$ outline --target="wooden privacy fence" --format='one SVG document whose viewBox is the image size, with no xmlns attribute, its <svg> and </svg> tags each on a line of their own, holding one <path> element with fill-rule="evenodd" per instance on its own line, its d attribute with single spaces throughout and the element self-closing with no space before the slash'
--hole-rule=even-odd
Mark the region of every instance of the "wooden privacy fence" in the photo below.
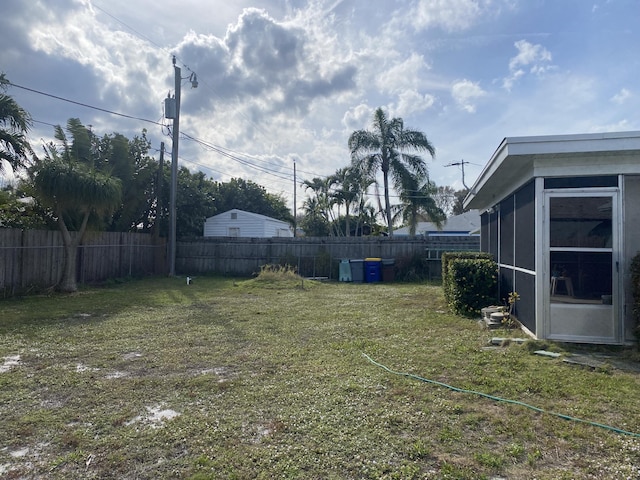
<svg viewBox="0 0 640 480">
<path fill-rule="evenodd" d="M 166 272 L 166 241 L 148 234 L 117 232 L 88 232 L 77 251 L 77 279 L 79 283 L 89 283 L 100 282 L 110 279 L 155 274 Z M 12 294 L 33 287 L 46 288 L 56 285 L 61 278 L 64 259 L 64 249 L 60 231 L 50 231 L 10 229 L 0 229 L 0 290 L 5 294 Z"/>
<path fill-rule="evenodd" d="M 206 238 L 182 239 L 177 242 L 176 271 L 187 276 L 214 272 L 225 274 L 246 276 L 258 272 L 264 264 L 287 264 L 295 267 L 300 275 L 307 277 L 320 277 L 337 278 L 338 263 L 343 259 L 362 259 L 373 257 L 394 260 L 397 270 L 410 265 L 413 259 L 419 258 L 421 262 L 426 263 L 429 277 L 440 277 L 441 267 L 440 258 L 443 251 L 479 251 L 479 236 L 447 236 L 443 235 L 412 239 L 400 237 L 344 237 L 300 238 Z"/>
<path fill-rule="evenodd" d="M 444 251 L 479 251 L 479 236 L 435 236 L 415 239 L 375 237 L 271 238 L 206 238 L 182 239 L 177 242 L 176 272 L 185 275 L 208 274 L 212 273 L 249 276 L 259 271 L 264 264 L 291 264 L 302 276 L 336 278 L 340 261 L 344 259 L 363 259 L 371 257 L 393 259 L 397 270 L 414 268 L 417 261 L 427 268 L 429 278 L 440 276 L 441 268 L 440 257 Z M 166 239 L 156 239 L 150 234 L 109 232 L 88 232 L 77 253 L 77 279 L 79 283 L 93 283 L 118 278 L 167 273 Z M 61 278 L 64 259 L 64 250 L 60 231 L 0 229 L 0 292 L 5 295 L 11 295 L 33 287 L 46 288 L 56 285 Z"/>
</svg>

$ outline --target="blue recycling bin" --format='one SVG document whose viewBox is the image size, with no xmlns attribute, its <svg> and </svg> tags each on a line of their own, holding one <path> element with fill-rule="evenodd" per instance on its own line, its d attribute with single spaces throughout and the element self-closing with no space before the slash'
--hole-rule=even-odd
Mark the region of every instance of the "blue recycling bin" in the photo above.
<svg viewBox="0 0 640 480">
<path fill-rule="evenodd" d="M 366 258 L 364 262 L 365 277 L 365 281 L 368 283 L 380 282 L 382 279 L 382 263 L 381 258 Z"/>
</svg>

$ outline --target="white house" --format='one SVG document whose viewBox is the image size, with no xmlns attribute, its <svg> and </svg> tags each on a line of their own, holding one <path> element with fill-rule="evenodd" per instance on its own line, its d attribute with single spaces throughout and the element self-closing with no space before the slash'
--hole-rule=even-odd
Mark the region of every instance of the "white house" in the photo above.
<svg viewBox="0 0 640 480">
<path fill-rule="evenodd" d="M 286 222 L 263 215 L 237 209 L 233 209 L 226 212 L 207 218 L 204 225 L 203 237 L 245 237 L 254 238 L 277 237 L 293 237 L 293 233 L 290 225 Z"/>
<path fill-rule="evenodd" d="M 436 236 L 459 235 L 479 235 L 481 223 L 480 220 L 480 211 L 473 209 L 461 214 L 447 218 L 440 229 L 433 222 L 419 222 L 416 226 L 416 236 Z M 394 230 L 394 236 L 409 236 L 409 227 L 403 227 L 398 229 Z"/>
</svg>

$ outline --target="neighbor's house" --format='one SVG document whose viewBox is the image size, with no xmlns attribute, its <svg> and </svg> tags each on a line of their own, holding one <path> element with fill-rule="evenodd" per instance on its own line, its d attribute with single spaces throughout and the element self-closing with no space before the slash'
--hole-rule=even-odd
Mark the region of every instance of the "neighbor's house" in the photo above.
<svg viewBox="0 0 640 480">
<path fill-rule="evenodd" d="M 293 237 L 293 232 L 289 224 L 286 222 L 263 215 L 237 209 L 233 209 L 226 212 L 207 218 L 204 225 L 204 237 L 247 237 L 254 238 L 277 237 Z"/>
<path fill-rule="evenodd" d="M 516 304 L 516 316 L 525 329 L 538 338 L 575 342 L 621 344 L 634 341 L 632 312 L 633 302 L 630 283 L 630 264 L 640 247 L 640 132 L 505 138 L 484 168 L 465 200 L 465 206 L 481 210 L 481 250 L 492 253 L 499 264 L 501 299 L 511 291 L 517 291 L 521 297 Z"/>
<path fill-rule="evenodd" d="M 480 211 L 473 209 L 461 214 L 447 218 L 440 229 L 433 222 L 418 222 L 416 229 L 416 236 L 454 236 L 479 235 L 481 225 L 480 216 Z M 403 227 L 398 229 L 394 230 L 394 236 L 409 236 L 409 227 Z"/>
</svg>

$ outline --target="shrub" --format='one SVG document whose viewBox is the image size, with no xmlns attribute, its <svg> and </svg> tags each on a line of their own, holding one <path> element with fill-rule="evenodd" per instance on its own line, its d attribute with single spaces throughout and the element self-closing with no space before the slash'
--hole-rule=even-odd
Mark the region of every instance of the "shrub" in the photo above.
<svg viewBox="0 0 640 480">
<path fill-rule="evenodd" d="M 481 259 L 492 260 L 493 256 L 489 253 L 472 251 L 460 251 L 456 252 L 444 252 L 441 257 L 442 269 L 442 282 L 445 299 L 449 305 L 453 300 L 452 280 L 449 276 L 450 264 L 454 261 L 461 259 Z"/>
<path fill-rule="evenodd" d="M 494 261 L 485 258 L 475 259 L 463 259 L 451 261 L 448 268 L 448 284 L 450 299 L 448 303 L 451 309 L 457 314 L 471 316 L 480 313 L 481 308 L 496 303 L 497 281 L 497 265 Z"/>
</svg>

